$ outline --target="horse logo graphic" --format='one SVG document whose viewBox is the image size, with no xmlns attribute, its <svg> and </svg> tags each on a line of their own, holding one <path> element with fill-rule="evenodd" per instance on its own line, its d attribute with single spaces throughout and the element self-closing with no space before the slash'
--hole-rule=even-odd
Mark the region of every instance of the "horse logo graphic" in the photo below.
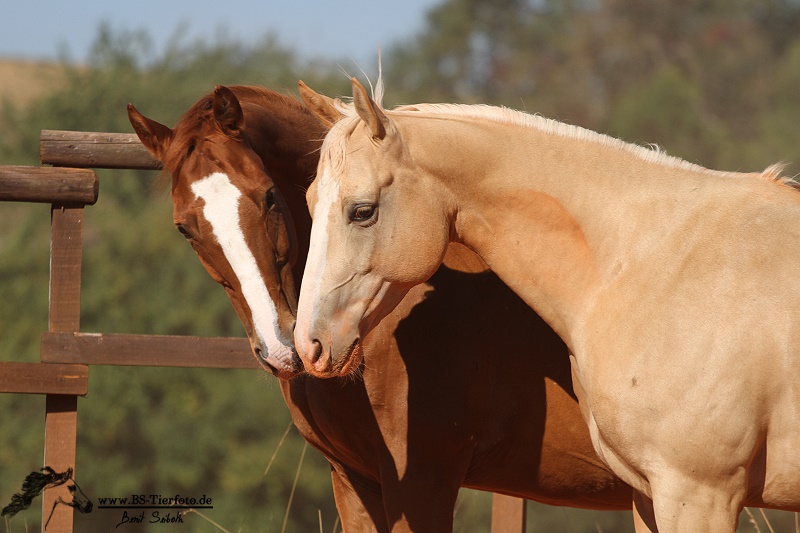
<svg viewBox="0 0 800 533">
<path fill-rule="evenodd" d="M 45 466 L 38 472 L 31 472 L 24 480 L 22 486 L 22 492 L 13 495 L 9 504 L 0 511 L 0 516 L 7 516 L 12 517 L 19 512 L 29 508 L 35 498 L 46 489 L 63 485 L 71 481 L 72 484 L 67 487 L 72 497 L 72 501 L 66 501 L 59 496 L 56 500 L 45 524 L 46 529 L 57 505 L 62 504 L 72 507 L 82 513 L 90 513 L 93 508 L 93 504 L 73 479 L 73 469 L 69 468 L 64 472 L 57 472 L 49 466 Z"/>
</svg>

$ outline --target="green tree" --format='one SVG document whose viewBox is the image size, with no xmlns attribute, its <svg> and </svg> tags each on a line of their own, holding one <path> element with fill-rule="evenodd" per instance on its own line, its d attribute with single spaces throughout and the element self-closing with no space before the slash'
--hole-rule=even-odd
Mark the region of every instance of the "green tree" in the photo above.
<svg viewBox="0 0 800 533">
<path fill-rule="evenodd" d="M 610 133 L 625 139 L 641 142 L 647 139 L 670 139 L 671 153 L 691 161 L 701 163 L 712 160 L 721 145 L 728 141 L 727 131 L 705 116 L 701 94 L 697 86 L 691 83 L 679 69 L 670 66 L 666 66 L 649 79 L 644 86 L 633 89 L 627 94 L 620 98 L 608 121 Z"/>
<path fill-rule="evenodd" d="M 769 85 L 766 99 L 770 104 L 761 116 L 757 131 L 759 135 L 748 147 L 747 155 L 763 167 L 776 161 L 782 161 L 789 164 L 787 175 L 797 175 L 800 171 L 800 100 L 797 95 L 800 84 L 800 38 L 798 38 L 779 62 Z"/>
<path fill-rule="evenodd" d="M 683 155 L 709 167 L 756 170 L 764 160 L 742 146 L 761 146 L 765 114 L 775 114 L 773 79 L 787 76 L 778 71 L 797 41 L 796 21 L 800 20 L 800 3 L 795 0 L 692 0 L 639 2 L 635 0 L 509 1 L 499 3 L 482 0 L 448 0 L 431 10 L 424 32 L 393 47 L 388 55 L 387 100 L 394 102 L 441 101 L 479 102 L 506 106 L 537 113 L 598 131 L 612 133 L 632 142 L 656 143 L 672 153 Z M 688 105 L 692 118 L 681 116 L 680 102 Z M 680 128 L 666 128 L 670 113 Z M 648 118 L 635 116 L 634 110 L 645 113 Z"/>
</svg>

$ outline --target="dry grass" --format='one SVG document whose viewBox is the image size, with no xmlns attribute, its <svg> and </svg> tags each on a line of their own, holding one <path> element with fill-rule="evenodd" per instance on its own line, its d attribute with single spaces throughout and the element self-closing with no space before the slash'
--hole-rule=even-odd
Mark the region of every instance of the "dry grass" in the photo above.
<svg viewBox="0 0 800 533">
<path fill-rule="evenodd" d="M 11 59 L 0 59 L 0 106 L 4 106 L 8 102 L 19 107 L 23 107 L 57 89 L 60 84 L 64 79 L 64 73 L 63 68 L 60 64 Z"/>
<path fill-rule="evenodd" d="M 756 518 L 749 508 L 745 508 L 744 510 L 748 517 L 748 521 L 753 527 L 755 533 L 763 533 Z M 759 511 L 765 525 L 770 533 L 776 533 L 776 532 L 767 515 L 763 509 L 759 508 Z M 800 533 L 800 513 L 794 512 L 794 533 Z"/>
</svg>

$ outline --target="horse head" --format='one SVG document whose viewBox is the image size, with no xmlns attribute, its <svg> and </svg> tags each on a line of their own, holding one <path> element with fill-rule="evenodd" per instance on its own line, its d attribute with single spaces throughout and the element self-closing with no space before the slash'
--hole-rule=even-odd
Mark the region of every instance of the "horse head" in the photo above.
<svg viewBox="0 0 800 533">
<path fill-rule="evenodd" d="M 432 276 L 446 256 L 451 232 L 446 214 L 432 199 L 433 194 L 421 177 L 425 172 L 411 157 L 408 145 L 395 123 L 367 93 L 363 86 L 353 78 L 353 106 L 345 108 L 345 117 L 333 125 L 322 146 L 317 180 L 309 187 L 307 198 L 313 219 L 309 254 L 300 295 L 295 343 L 307 371 L 321 377 L 348 375 L 363 361 L 362 340 L 403 298 L 410 289 Z"/>
<path fill-rule="evenodd" d="M 297 291 L 292 269 L 298 254 L 297 240 L 287 202 L 265 167 L 264 159 L 255 151 L 253 142 L 260 137 L 251 128 L 236 92 L 247 96 L 251 87 L 219 87 L 192 106 L 172 129 L 144 116 L 132 104 L 128 106 L 129 119 L 140 140 L 152 155 L 162 162 L 172 178 L 171 192 L 175 226 L 191 245 L 210 276 L 224 287 L 232 304 L 243 324 L 255 356 L 262 366 L 278 377 L 288 379 L 302 370 L 292 342 L 297 300 Z"/>
</svg>

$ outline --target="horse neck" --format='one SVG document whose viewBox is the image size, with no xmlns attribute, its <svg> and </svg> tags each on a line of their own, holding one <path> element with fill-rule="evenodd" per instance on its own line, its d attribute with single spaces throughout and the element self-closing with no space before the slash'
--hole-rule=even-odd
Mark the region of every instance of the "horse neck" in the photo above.
<svg viewBox="0 0 800 533">
<path fill-rule="evenodd" d="M 401 129 L 415 163 L 422 166 L 443 183 L 447 195 L 456 199 L 458 207 L 453 222 L 455 238 L 476 251 L 499 277 L 545 319 L 569 345 L 571 332 L 579 326 L 592 294 L 616 275 L 641 244 L 636 242 L 630 218 L 645 205 L 654 210 L 663 209 L 663 199 L 670 189 L 694 172 L 648 161 L 639 154 L 592 140 L 583 140 L 524 126 L 467 119 L 465 120 L 427 120 L 422 135 Z M 631 195 L 631 184 L 626 177 L 641 174 L 662 175 L 644 194 Z"/>
<path fill-rule="evenodd" d="M 314 177 L 319 154 L 319 147 L 326 131 L 313 116 L 300 106 L 283 103 L 275 104 L 266 101 L 253 104 L 243 103 L 249 140 L 251 145 L 264 164 L 267 172 L 281 192 L 286 201 L 294 223 L 298 245 L 298 258 L 293 270 L 297 284 L 301 279 L 308 253 L 311 227 L 311 220 L 306 203 L 305 192 Z"/>
</svg>

